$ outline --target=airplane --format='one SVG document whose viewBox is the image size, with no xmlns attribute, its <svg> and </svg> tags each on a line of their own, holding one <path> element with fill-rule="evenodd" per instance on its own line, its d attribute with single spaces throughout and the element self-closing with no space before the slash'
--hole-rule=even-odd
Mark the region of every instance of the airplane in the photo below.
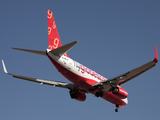
<svg viewBox="0 0 160 120">
<path fill-rule="evenodd" d="M 108 79 L 102 76 L 94 71 L 75 61 L 69 57 L 67 53 L 74 45 L 78 43 L 77 41 L 72 42 L 68 44 L 62 46 L 61 42 L 55 22 L 52 11 L 48 10 L 47 9 L 48 29 L 48 49 L 45 50 L 47 51 L 42 51 L 25 49 L 17 48 L 11 48 L 13 49 L 32 53 L 40 55 L 47 56 L 58 71 L 59 72 L 67 79 L 73 83 L 67 83 L 55 81 L 39 79 L 38 78 L 34 78 L 8 73 L 8 72 L 5 65 L 3 59 L 2 62 L 4 72 L 16 78 L 38 83 L 52 86 L 57 87 L 69 89 L 69 93 L 71 98 L 79 101 L 85 101 L 86 99 L 86 93 L 89 93 L 95 95 L 96 97 L 100 97 L 107 101 L 108 101 L 116 106 L 115 112 L 119 112 L 119 107 L 122 107 L 128 104 L 128 92 L 124 89 L 121 86 L 126 83 L 145 72 L 154 67 L 155 67 L 158 61 L 157 45 L 155 45 L 155 58 L 151 61 L 139 67 L 129 71 L 125 73 L 112 78 Z"/>
</svg>

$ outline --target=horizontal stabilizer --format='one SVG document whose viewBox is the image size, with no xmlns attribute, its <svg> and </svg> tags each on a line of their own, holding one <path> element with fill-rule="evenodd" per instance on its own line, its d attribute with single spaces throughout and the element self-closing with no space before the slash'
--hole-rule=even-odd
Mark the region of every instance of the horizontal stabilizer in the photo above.
<svg viewBox="0 0 160 120">
<path fill-rule="evenodd" d="M 15 48 L 11 48 L 13 49 L 23 51 L 32 53 L 41 55 L 46 56 L 47 56 L 45 51 L 41 51 L 33 50 L 25 49 Z"/>
<path fill-rule="evenodd" d="M 71 49 L 74 45 L 78 43 L 79 42 L 75 41 L 74 42 L 67 44 L 58 48 L 51 51 L 50 52 L 55 55 L 60 56 L 61 56 Z"/>
</svg>

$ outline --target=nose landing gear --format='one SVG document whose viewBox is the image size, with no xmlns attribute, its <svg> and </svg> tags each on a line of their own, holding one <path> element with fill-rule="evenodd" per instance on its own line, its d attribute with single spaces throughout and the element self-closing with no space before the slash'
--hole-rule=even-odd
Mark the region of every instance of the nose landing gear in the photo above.
<svg viewBox="0 0 160 120">
<path fill-rule="evenodd" d="M 118 110 L 119 106 L 120 105 L 116 105 L 116 107 L 115 112 L 119 112 L 119 108 Z"/>
<path fill-rule="evenodd" d="M 115 112 L 119 112 L 119 109 L 117 108 L 116 107 Z"/>
</svg>

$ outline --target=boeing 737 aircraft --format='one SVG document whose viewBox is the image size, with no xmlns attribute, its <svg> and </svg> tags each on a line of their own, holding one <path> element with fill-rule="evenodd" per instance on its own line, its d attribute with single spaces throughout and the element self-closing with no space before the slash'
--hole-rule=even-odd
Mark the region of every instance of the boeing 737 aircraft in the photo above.
<svg viewBox="0 0 160 120">
<path fill-rule="evenodd" d="M 67 79 L 73 84 L 67 83 L 54 81 L 46 80 L 35 78 L 27 77 L 8 73 L 3 60 L 2 61 L 4 72 L 16 78 L 27 80 L 32 82 L 36 82 L 42 84 L 50 85 L 54 87 L 59 87 L 69 89 L 70 97 L 73 99 L 80 101 L 85 101 L 86 97 L 86 93 L 89 93 L 95 95 L 96 97 L 100 97 L 114 104 L 115 104 L 116 108 L 115 111 L 118 112 L 119 110 L 118 108 L 128 104 L 128 92 L 124 89 L 121 86 L 136 77 L 147 71 L 155 66 L 158 61 L 157 48 L 157 46 L 155 46 L 155 59 L 139 67 L 120 75 L 113 78 L 108 79 L 102 76 L 94 71 L 75 61 L 70 58 L 67 53 L 76 43 L 77 45 L 77 41 L 67 44 L 62 46 L 55 22 L 52 11 L 48 10 L 47 9 L 48 27 L 48 38 L 49 44 L 47 51 L 27 50 L 29 49 L 11 48 L 13 49 L 28 52 L 37 54 L 45 56 L 47 56 L 59 72 Z"/>
</svg>

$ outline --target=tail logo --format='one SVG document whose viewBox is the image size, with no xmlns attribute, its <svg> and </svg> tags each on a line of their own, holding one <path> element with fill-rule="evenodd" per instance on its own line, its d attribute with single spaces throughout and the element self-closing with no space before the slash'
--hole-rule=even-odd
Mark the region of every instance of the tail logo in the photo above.
<svg viewBox="0 0 160 120">
<path fill-rule="evenodd" d="M 54 30 L 56 27 L 55 20 L 53 23 L 53 26 L 52 26 Z"/>
<path fill-rule="evenodd" d="M 57 38 L 55 38 L 52 45 L 49 45 L 49 49 L 52 50 L 58 48 L 59 43 L 59 39 Z"/>
<path fill-rule="evenodd" d="M 48 12 L 47 16 L 50 20 L 51 19 L 53 15 L 51 11 L 49 9 Z"/>
<path fill-rule="evenodd" d="M 52 27 L 48 27 L 48 35 L 50 35 L 52 30 L 53 29 L 51 28 L 56 29 L 56 25 L 54 20 L 53 25 Z"/>
</svg>

